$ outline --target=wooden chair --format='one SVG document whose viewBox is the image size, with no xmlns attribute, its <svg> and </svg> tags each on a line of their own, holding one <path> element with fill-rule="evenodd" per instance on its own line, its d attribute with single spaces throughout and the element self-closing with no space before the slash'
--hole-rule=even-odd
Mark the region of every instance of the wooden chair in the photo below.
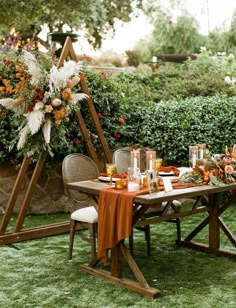
<svg viewBox="0 0 236 308">
<path fill-rule="evenodd" d="M 125 148 L 120 148 L 116 150 L 113 154 L 113 163 L 115 163 L 117 168 L 117 173 L 121 173 L 125 171 L 127 172 L 128 167 L 131 165 L 131 151 L 134 149 L 130 147 L 123 147 Z M 181 202 L 175 199 L 170 207 L 166 202 L 161 204 L 157 209 L 153 208 L 148 209 L 141 219 L 146 220 L 153 217 L 160 216 L 162 212 L 166 207 L 166 212 L 171 211 L 173 212 L 178 211 L 181 205 Z M 144 231 L 145 235 L 145 239 L 147 243 L 147 255 L 150 256 L 151 252 L 151 242 L 150 225 L 148 224 L 143 227 L 137 227 L 136 229 L 141 230 L 139 231 Z M 140 171 L 144 173 L 146 166 L 146 151 L 152 149 L 146 148 L 140 148 Z M 177 241 L 175 242 L 180 243 L 181 237 L 181 233 L 180 218 L 172 219 L 166 222 L 176 223 Z M 129 248 L 132 255 L 134 255 L 133 233 L 133 229 L 129 239 Z"/>
<path fill-rule="evenodd" d="M 63 161 L 62 168 L 62 174 L 63 180 L 67 194 L 70 199 L 72 208 L 71 209 L 70 231 L 69 250 L 69 259 L 72 259 L 72 255 L 73 247 L 74 240 L 75 230 L 77 230 L 81 238 L 91 244 L 91 252 L 93 258 L 96 254 L 97 223 L 98 217 L 95 203 L 89 198 L 87 194 L 77 192 L 77 191 L 67 189 L 66 184 L 72 182 L 87 180 L 91 179 L 98 178 L 99 174 L 99 171 L 97 166 L 93 160 L 85 155 L 75 153 L 66 156 Z M 83 233 L 84 229 L 89 231 L 89 236 L 87 236 Z"/>
</svg>

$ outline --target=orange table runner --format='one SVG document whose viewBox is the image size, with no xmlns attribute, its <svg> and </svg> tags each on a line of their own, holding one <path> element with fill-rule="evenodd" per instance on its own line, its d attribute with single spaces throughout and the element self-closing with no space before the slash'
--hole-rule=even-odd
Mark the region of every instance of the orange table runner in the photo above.
<svg viewBox="0 0 236 308">
<path fill-rule="evenodd" d="M 114 247 L 118 242 L 127 237 L 131 234 L 132 222 L 133 204 L 133 200 L 135 196 L 149 193 L 148 189 L 141 188 L 140 192 L 128 192 L 127 189 L 121 190 L 117 190 L 113 188 L 106 188 L 101 191 L 99 198 L 98 205 L 98 257 L 103 263 L 107 262 L 108 253 L 108 249 Z M 172 188 L 185 188 L 192 187 L 197 185 L 192 183 L 186 184 L 182 184 L 174 183 Z M 158 189 L 163 191 L 164 187 L 163 186 L 159 186 Z"/>
</svg>

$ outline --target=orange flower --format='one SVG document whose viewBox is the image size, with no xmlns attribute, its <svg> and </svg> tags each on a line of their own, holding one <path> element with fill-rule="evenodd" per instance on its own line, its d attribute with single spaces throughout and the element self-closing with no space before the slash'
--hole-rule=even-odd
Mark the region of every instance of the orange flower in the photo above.
<svg viewBox="0 0 236 308">
<path fill-rule="evenodd" d="M 63 119 L 68 113 L 69 109 L 67 107 L 64 107 L 60 108 L 61 109 L 55 111 L 54 115 L 56 124 L 60 124 Z"/>
<path fill-rule="evenodd" d="M 21 74 L 20 73 L 16 73 L 15 77 L 16 75 L 16 78 L 20 78 L 21 76 Z"/>
<path fill-rule="evenodd" d="M 8 80 L 4 79 L 3 80 L 3 85 L 4 83 L 5 87 L 8 87 L 9 83 Z"/>
<path fill-rule="evenodd" d="M 13 88 L 9 87 L 8 88 L 7 86 L 6 91 L 11 94 L 15 92 L 15 90 Z"/>
<path fill-rule="evenodd" d="M 71 90 L 68 88 L 66 88 L 66 89 L 62 91 L 62 97 L 65 101 L 69 101 L 71 98 Z"/>
<path fill-rule="evenodd" d="M 15 67 L 17 71 L 22 72 L 24 72 L 24 67 L 22 67 L 18 65 L 15 66 Z"/>
<path fill-rule="evenodd" d="M 2 86 L 0 86 L 0 92 L 3 92 L 6 88 Z"/>
<path fill-rule="evenodd" d="M 82 73 L 80 73 L 80 79 L 83 80 L 86 78 L 86 75 Z"/>
</svg>

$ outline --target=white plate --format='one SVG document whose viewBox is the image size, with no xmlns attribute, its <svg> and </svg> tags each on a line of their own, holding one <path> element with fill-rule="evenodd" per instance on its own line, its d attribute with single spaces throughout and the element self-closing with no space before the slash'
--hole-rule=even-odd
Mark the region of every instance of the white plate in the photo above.
<svg viewBox="0 0 236 308">
<path fill-rule="evenodd" d="M 101 181 L 105 182 L 109 182 L 110 181 L 110 177 L 99 176 L 98 180 L 99 179 Z M 122 178 L 112 178 L 113 183 L 114 182 L 121 179 Z"/>
<path fill-rule="evenodd" d="M 158 174 L 161 176 L 170 176 L 175 175 L 173 171 L 169 172 L 159 172 Z"/>
</svg>

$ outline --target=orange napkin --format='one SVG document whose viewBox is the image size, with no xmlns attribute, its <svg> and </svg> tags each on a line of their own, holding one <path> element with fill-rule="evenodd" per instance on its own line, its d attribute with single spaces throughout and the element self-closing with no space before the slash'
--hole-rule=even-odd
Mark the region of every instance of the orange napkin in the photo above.
<svg viewBox="0 0 236 308">
<path fill-rule="evenodd" d="M 164 166 L 160 168 L 159 171 L 162 172 L 171 173 L 169 172 L 174 172 L 175 175 L 178 176 L 180 172 L 180 170 L 174 166 L 168 166 L 164 167 Z"/>
<path fill-rule="evenodd" d="M 107 260 L 108 249 L 114 247 L 118 242 L 127 237 L 131 234 L 132 223 L 133 205 L 133 199 L 136 195 L 145 194 L 149 193 L 147 189 L 143 189 L 138 192 L 128 192 L 127 189 L 121 191 L 111 188 L 107 188 L 102 190 L 99 197 L 98 208 L 98 259 L 105 263 Z"/>
<path fill-rule="evenodd" d="M 97 256 L 102 262 L 107 263 L 108 250 L 116 245 L 120 241 L 127 237 L 131 234 L 132 223 L 133 209 L 133 200 L 135 196 L 143 194 L 148 194 L 149 190 L 145 188 L 141 188 L 140 192 L 128 192 L 127 189 L 121 190 L 117 190 L 113 188 L 106 188 L 101 190 L 98 203 L 98 254 Z M 198 184 L 192 183 L 181 184 L 177 183 L 173 183 L 173 188 L 176 189 L 186 188 L 195 186 L 199 186 Z M 165 186 L 159 186 L 158 189 L 163 190 Z"/>
</svg>

